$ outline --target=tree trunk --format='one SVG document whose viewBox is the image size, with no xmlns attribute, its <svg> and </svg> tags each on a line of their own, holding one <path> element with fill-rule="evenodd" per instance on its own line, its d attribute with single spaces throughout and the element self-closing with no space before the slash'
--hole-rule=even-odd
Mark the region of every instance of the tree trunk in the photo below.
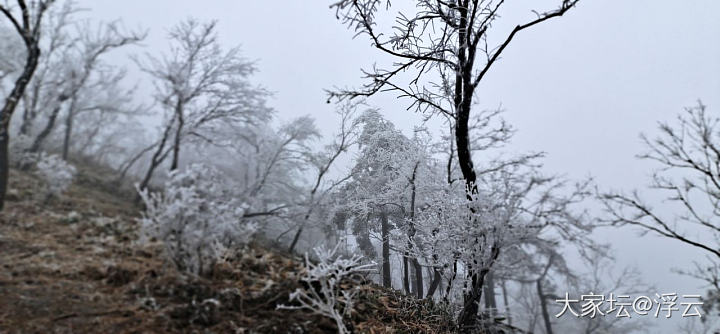
<svg viewBox="0 0 720 334">
<path fill-rule="evenodd" d="M 485 306 L 482 316 L 484 320 L 483 325 L 484 330 L 489 331 L 491 330 L 490 326 L 494 321 L 495 317 L 497 313 L 497 306 L 495 297 L 494 284 L 494 279 L 492 270 L 489 270 L 485 276 L 483 289 Z"/>
<path fill-rule="evenodd" d="M 409 263 L 409 257 L 407 252 L 406 252 L 403 257 L 403 287 L 406 294 L 408 295 L 410 294 Z"/>
<path fill-rule="evenodd" d="M 442 280 L 442 277 L 439 270 L 435 269 L 433 269 L 433 280 L 432 280 L 427 292 L 426 298 L 430 299 L 430 297 L 431 299 L 438 288 Z"/>
<path fill-rule="evenodd" d="M 503 296 L 503 301 L 506 313 L 505 317 L 506 315 L 507 321 L 509 326 L 512 326 L 512 320 L 508 299 L 508 294 L 506 286 L 506 282 L 504 278 L 503 280 L 502 278 L 501 285 Z"/>
<path fill-rule="evenodd" d="M 138 188 L 142 191 L 147 188 L 154 172 L 157 167 L 166 157 L 169 151 L 163 152 L 168 139 L 172 128 L 175 121 L 175 115 L 170 121 L 165 130 L 156 150 L 151 159 L 150 165 L 147 171 L 145 176 L 140 184 Z M 134 202 L 139 203 L 141 199 L 139 193 Z"/>
<path fill-rule="evenodd" d="M 540 300 L 540 304 L 543 318 L 545 326 L 545 330 L 546 334 L 553 334 L 552 330 L 549 314 L 548 315 L 546 296 L 544 294 L 542 287 L 542 279 L 537 279 L 536 284 L 537 292 Z"/>
<path fill-rule="evenodd" d="M 455 135 L 458 163 L 464 178 L 468 200 L 472 201 L 474 196 L 477 192 L 476 177 L 471 152 L 469 130 L 469 122 L 474 88 L 471 77 L 474 58 L 472 54 L 467 54 L 466 50 L 472 53 L 473 49 L 468 49 L 467 40 L 467 29 L 460 29 L 458 35 L 458 63 L 459 67 L 456 72 L 455 80 L 454 103 L 456 111 Z M 489 268 L 473 268 L 473 264 L 466 263 L 469 278 L 472 283 L 470 289 L 465 292 L 463 308 L 458 319 L 461 333 L 470 333 L 476 326 L 479 303 L 482 293 L 483 281 Z M 468 24 L 468 9 L 460 7 L 459 11 L 460 19 L 459 25 L 465 28 Z M 493 244 L 493 253 L 497 253 L 496 248 Z"/>
<path fill-rule="evenodd" d="M 412 261 L 414 268 L 415 276 L 414 280 L 416 284 L 417 289 L 415 291 L 418 299 L 422 299 L 423 298 L 424 286 L 423 279 L 422 268 L 417 258 L 413 258 Z"/>
<path fill-rule="evenodd" d="M 0 212 L 4 207 L 4 199 L 7 189 L 8 185 L 9 167 L 9 138 L 7 130 L 0 130 Z"/>
<path fill-rule="evenodd" d="M 413 171 L 410 182 L 411 182 L 411 193 L 410 214 L 409 227 L 408 231 L 409 237 L 408 248 L 412 249 L 413 245 L 413 241 L 416 231 L 414 223 L 416 203 L 416 182 L 417 172 L 420 162 L 418 161 L 415 165 Z M 424 287 L 423 281 L 422 268 L 417 258 L 413 257 L 411 260 L 414 267 L 415 275 L 413 281 L 415 285 L 415 291 L 418 299 L 422 299 Z"/>
<path fill-rule="evenodd" d="M 151 161 L 151 164 L 148 169 L 145 176 L 141 182 L 139 186 L 139 190 L 143 190 L 147 188 L 150 182 L 155 170 L 165 159 L 170 151 L 161 152 L 164 145 L 161 145 Z M 140 198 L 139 194 L 135 202 L 139 204 Z"/>
<path fill-rule="evenodd" d="M 299 227 L 297 232 L 293 238 L 293 239 L 289 247 L 288 252 L 292 254 L 299 240 L 300 236 L 302 233 L 304 228 L 304 224 Z"/>
<path fill-rule="evenodd" d="M 173 152 L 173 156 L 171 165 L 170 170 L 172 171 L 178 168 L 179 161 L 180 145 L 182 133 L 184 125 L 185 120 L 184 122 L 183 106 L 182 102 L 179 98 L 178 104 L 177 102 L 175 113 L 178 120 L 178 124 L 175 135 L 174 141 Z"/>
<path fill-rule="evenodd" d="M 318 177 L 314 187 L 310 193 L 310 198 L 309 202 L 308 209 L 300 226 L 292 241 L 290 247 L 289 245 L 288 253 L 292 254 L 301 235 L 304 229 L 305 225 L 309 220 L 313 211 L 315 203 L 315 195 L 320 185 L 322 178 L 325 173 L 326 172 L 322 171 L 318 174 Z"/>
<path fill-rule="evenodd" d="M 144 154 L 148 152 L 158 144 L 154 144 L 149 146 L 141 151 L 137 154 L 122 164 L 120 168 L 120 173 L 114 182 L 119 185 L 124 179 L 126 175 L 130 169 Z"/>
<path fill-rule="evenodd" d="M 67 160 L 68 158 L 70 144 L 72 133 L 74 116 L 75 112 L 75 107 L 77 99 L 75 95 L 73 97 L 68 110 L 68 114 L 66 118 L 65 127 L 65 132 L 63 144 L 62 156 L 63 160 Z"/>
<path fill-rule="evenodd" d="M 50 134 L 55 127 L 55 123 L 60 112 L 63 104 L 70 96 L 65 93 L 61 93 L 58 97 L 55 108 L 52 111 L 44 129 L 39 133 L 29 151 L 34 153 L 39 151 L 44 141 Z"/>
<path fill-rule="evenodd" d="M 483 282 L 487 270 L 483 269 L 485 273 L 479 274 L 471 274 L 471 283 L 470 287 L 464 296 L 463 307 L 458 318 L 458 324 L 460 328 L 460 333 L 473 333 L 476 329 L 479 306 L 479 302 L 481 298 Z"/>
<path fill-rule="evenodd" d="M 389 237 L 390 228 L 387 214 L 384 210 L 381 214 L 381 222 L 382 244 L 382 257 L 383 279 L 383 287 L 390 288 L 392 287 L 391 280 L 390 252 L 390 235 Z"/>
<path fill-rule="evenodd" d="M 26 88 L 33 75 L 38 63 L 38 60 L 41 53 L 36 40 L 32 43 L 26 42 L 28 47 L 25 65 L 23 71 L 16 81 L 13 89 L 8 96 L 4 105 L 0 113 L 0 212 L 4 209 L 5 196 L 7 191 L 9 171 L 9 128 L 11 117 L 15 110 L 17 105 L 24 94 Z"/>
<path fill-rule="evenodd" d="M 457 265 L 458 260 L 456 257 L 453 262 L 453 266 L 452 275 L 448 281 L 448 283 L 446 289 L 445 295 L 443 299 L 445 303 L 449 303 L 449 297 L 452 290 L 452 286 L 455 279 L 456 279 L 458 270 Z"/>
<path fill-rule="evenodd" d="M 26 99 L 24 103 L 24 110 L 21 127 L 20 128 L 20 134 L 25 135 L 29 135 L 32 128 L 33 122 L 37 115 L 37 105 L 39 98 L 39 92 L 41 86 L 39 82 L 34 82 L 32 89 L 32 96 Z"/>
<path fill-rule="evenodd" d="M 478 271 L 469 273 L 471 280 L 471 285 L 465 294 L 463 308 L 458 318 L 458 324 L 461 333 L 471 333 L 476 327 L 479 305 L 480 300 L 482 296 L 482 290 L 485 278 L 490 268 L 499 255 L 500 249 L 494 245 L 491 250 L 491 258 L 488 264 Z"/>
<path fill-rule="evenodd" d="M 485 303 L 485 307 L 492 310 L 492 314 L 496 312 L 497 306 L 496 297 L 494 287 L 494 276 L 492 270 L 487 273 L 485 280 L 485 290 L 484 294 Z"/>
<path fill-rule="evenodd" d="M 35 139 L 29 151 L 34 153 L 40 150 L 44 141 L 50 134 L 54 128 L 57 117 L 58 116 L 62 106 L 61 100 L 59 99 L 57 106 L 53 109 L 49 117 L 45 127 L 43 129 L 38 135 Z"/>
</svg>

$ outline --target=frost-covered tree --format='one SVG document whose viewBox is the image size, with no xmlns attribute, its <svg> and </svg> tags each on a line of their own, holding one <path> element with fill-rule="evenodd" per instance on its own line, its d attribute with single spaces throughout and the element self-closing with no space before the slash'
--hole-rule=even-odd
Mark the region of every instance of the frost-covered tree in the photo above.
<svg viewBox="0 0 720 334">
<path fill-rule="evenodd" d="M 144 145 L 147 134 L 146 128 L 141 123 L 140 116 L 146 115 L 146 107 L 135 103 L 136 89 L 126 87 L 126 71 L 120 68 L 109 67 L 95 71 L 95 75 L 69 103 L 64 124 L 64 131 L 55 134 L 51 137 L 53 144 L 46 144 L 48 149 L 60 151 L 67 155 L 71 155 L 81 158 L 88 158 L 96 162 L 114 167 L 120 165 L 122 160 L 126 159 L 128 152 Z"/>
<path fill-rule="evenodd" d="M 654 139 L 650 139 L 643 135 L 642 138 L 648 149 L 640 158 L 658 163 L 660 168 L 652 176 L 650 188 L 667 196 L 669 201 L 678 204 L 683 211 L 674 218 L 667 218 L 642 200 L 640 194 L 636 191 L 629 195 L 616 192 L 605 193 L 600 196 L 610 216 L 605 220 L 614 225 L 636 226 L 643 230 L 676 240 L 720 258 L 720 251 L 717 244 L 720 228 L 716 213 L 720 211 L 720 140 L 717 126 L 720 119 L 708 113 L 706 106 L 699 104 L 678 115 L 676 126 L 660 122 L 661 135 Z M 707 241 L 694 239 L 684 232 L 686 226 L 700 228 L 715 237 Z M 674 171 L 685 171 L 686 173 L 673 174 Z"/>
<path fill-rule="evenodd" d="M 45 124 L 37 134 L 30 151 L 37 152 L 56 127 L 63 110 L 66 109 L 61 148 L 63 159 L 67 159 L 76 115 L 80 112 L 94 110 L 88 105 L 111 105 L 118 101 L 101 101 L 102 98 L 112 96 L 123 96 L 124 90 L 117 86 L 120 79 L 115 75 L 108 75 L 113 72 L 122 73 L 104 62 L 102 58 L 111 51 L 140 42 L 144 37 L 143 33 L 122 31 L 119 22 L 100 24 L 96 28 L 88 21 L 76 24 L 75 33 L 65 32 L 66 26 L 59 26 L 53 37 L 59 39 L 49 41 L 53 48 L 46 61 L 42 61 L 41 75 L 34 80 L 26 111 L 26 115 L 38 115 L 38 108 L 46 108 L 50 110 Z M 28 132 L 33 120 L 29 116 L 22 126 L 21 132 Z M 72 8 L 64 10 L 60 15 L 70 15 Z M 114 94 L 96 94 L 104 90 L 114 91 Z M 58 25 L 68 19 L 61 16 Z M 41 98 L 45 103 L 37 104 Z M 62 45 L 62 39 L 68 40 Z"/>
<path fill-rule="evenodd" d="M 318 151 L 315 147 L 320 136 L 313 119 L 306 115 L 274 125 L 270 124 L 244 125 L 240 126 L 228 124 L 219 125 L 212 134 L 213 142 L 203 141 L 187 144 L 185 151 L 186 161 L 211 163 L 226 174 L 229 182 L 233 184 L 235 196 L 245 198 L 252 211 L 253 218 L 257 220 L 263 235 L 268 240 L 275 239 L 287 246 L 288 239 L 283 237 L 292 237 L 291 232 L 296 232 L 295 237 L 299 240 L 300 227 L 316 228 L 324 222 L 321 216 L 325 213 L 328 200 L 326 190 L 333 187 L 334 183 L 327 174 L 328 163 L 332 165 L 332 155 L 325 155 L 326 150 L 322 149 Z M 313 174 L 318 170 L 319 181 Z M 338 150 L 337 155 L 341 154 L 344 150 Z M 312 193 L 315 188 L 314 199 Z"/>
<path fill-rule="evenodd" d="M 558 316 L 563 309 L 563 305 L 557 302 L 567 293 L 574 298 L 592 293 L 606 298 L 622 296 L 652 295 L 653 289 L 643 282 L 641 273 L 634 267 L 617 268 L 613 264 L 616 260 L 607 254 L 594 252 L 580 259 L 582 265 L 569 266 L 557 249 L 556 245 L 548 244 L 545 250 L 519 256 L 520 265 L 526 268 L 522 276 L 516 276 L 515 282 L 521 284 L 511 291 L 512 308 L 512 316 L 515 326 L 532 333 L 580 333 L 589 334 L 612 333 L 641 333 L 648 327 L 646 322 L 639 318 L 617 317 L 619 311 L 617 307 L 613 310 L 607 302 L 599 308 L 603 315 L 594 317 L 586 316 L 580 317 L 566 311 L 562 316 Z M 574 302 L 570 305 L 578 314 L 582 314 L 583 305 L 587 302 Z"/>
<path fill-rule="evenodd" d="M 574 289 L 578 295 L 589 291 L 606 296 L 622 294 L 631 296 L 652 295 L 656 289 L 645 283 L 643 275 L 637 267 L 627 267 L 619 268 L 614 265 L 616 260 L 610 256 L 596 253 L 586 260 L 587 273 L 580 273 L 582 279 L 577 280 Z M 616 317 L 618 310 L 610 311 L 603 317 L 567 318 L 576 321 L 581 324 L 567 324 L 565 328 L 577 328 L 581 329 L 580 333 L 587 334 L 616 333 L 643 333 L 651 325 L 643 318 L 625 319 Z"/>
<path fill-rule="evenodd" d="M 43 51 L 39 57 L 37 69 L 28 85 L 28 88 L 23 96 L 22 103 L 22 115 L 19 130 L 20 135 L 36 135 L 34 127 L 41 116 L 49 117 L 52 112 L 54 103 L 60 90 L 58 87 L 61 83 L 65 71 L 54 71 L 63 67 L 62 54 L 70 48 L 73 41 L 70 35 L 69 29 L 78 10 L 74 1 L 65 1 L 61 6 L 57 5 L 49 8 L 45 19 L 42 23 L 44 31 L 39 42 L 40 47 Z"/>
<path fill-rule="evenodd" d="M 516 25 L 497 46 L 488 45 L 490 31 L 496 31 L 500 19 L 499 10 L 503 7 L 504 1 L 489 1 L 465 0 L 444 2 L 427 0 L 419 1 L 413 10 L 402 10 L 387 1 L 379 0 L 341 0 L 331 3 L 338 17 L 359 35 L 367 35 L 373 47 L 394 60 L 387 68 L 376 66 L 363 72 L 368 83 L 357 89 L 339 89 L 330 92 L 330 98 L 349 98 L 372 95 L 389 91 L 409 100 L 409 108 L 431 115 L 436 114 L 444 115 L 450 120 L 454 135 L 458 164 L 464 180 L 468 199 L 476 198 L 479 179 L 473 160 L 469 126 L 477 87 L 517 34 L 553 18 L 561 16 L 577 4 L 578 0 L 562 0 L 557 8 L 545 11 L 531 11 L 533 17 Z M 473 268 L 471 263 L 468 271 L 473 285 L 466 294 L 467 308 L 461 315 L 459 322 L 463 331 L 469 331 L 474 325 L 480 293 L 484 280 L 485 268 Z M 379 18 L 386 11 L 395 14 L 396 18 L 390 26 Z M 485 245 L 496 250 L 498 245 Z"/>
<path fill-rule="evenodd" d="M 372 257 L 376 255 L 374 246 L 370 238 L 370 233 L 379 233 L 382 246 L 382 271 L 383 285 L 389 288 L 391 283 L 390 246 L 390 234 L 395 225 L 404 221 L 408 194 L 402 189 L 407 188 L 412 166 L 413 147 L 409 139 L 396 129 L 392 123 L 382 117 L 377 110 L 367 110 L 357 119 L 362 125 L 362 131 L 358 139 L 359 152 L 352 168 L 351 179 L 343 186 L 344 209 L 339 213 L 346 216 L 352 225 L 352 231 L 365 254 Z"/>
<path fill-rule="evenodd" d="M 76 69 L 71 70 L 69 83 L 71 104 L 67 111 L 63 138 L 62 153 L 63 159 L 67 159 L 72 142 L 74 125 L 78 112 L 83 111 L 96 111 L 100 112 L 115 111 L 123 111 L 121 106 L 126 105 L 129 97 L 134 91 L 127 91 L 117 86 L 124 76 L 124 70 L 114 70 L 109 66 L 101 62 L 101 57 L 108 52 L 130 45 L 137 44 L 145 38 L 145 34 L 138 32 L 126 32 L 122 31 L 118 22 L 112 22 L 108 24 L 102 24 L 94 28 L 87 21 L 78 25 L 77 29 L 79 42 L 76 52 Z M 78 108 L 78 92 L 87 85 L 89 89 L 94 89 L 100 98 L 93 99 L 89 93 L 83 97 L 89 101 L 82 108 Z M 103 95 L 102 92 L 114 92 L 112 95 L 107 93 Z M 96 74 L 94 79 L 92 74 Z"/>
<path fill-rule="evenodd" d="M 332 142 L 319 150 L 312 150 L 306 151 L 302 154 L 313 175 L 307 196 L 301 205 L 305 207 L 305 213 L 297 227 L 297 231 L 290 244 L 288 251 L 293 252 L 305 228 L 313 215 L 323 214 L 328 212 L 329 201 L 328 196 L 338 187 L 350 179 L 350 175 L 334 179 L 330 177 L 331 169 L 336 164 L 340 157 L 356 144 L 359 136 L 359 122 L 357 118 L 358 109 L 362 107 L 363 103 L 358 103 L 345 103 L 337 106 L 336 111 L 340 118 L 340 126 Z"/>
<path fill-rule="evenodd" d="M 191 18 L 179 23 L 169 31 L 170 52 L 158 58 L 148 54 L 145 61 L 138 61 L 141 68 L 153 78 L 156 89 L 155 98 L 163 110 L 164 117 L 160 138 L 155 144 L 149 167 L 140 185 L 142 189 L 146 188 L 156 168 L 169 156 L 170 160 L 170 171 L 179 168 L 181 147 L 189 141 L 213 141 L 212 134 L 216 128 L 226 123 L 231 123 L 240 126 L 244 124 L 259 124 L 269 121 L 273 111 L 264 104 L 269 92 L 250 83 L 248 79 L 256 70 L 254 63 L 241 57 L 239 48 L 224 50 L 219 43 L 216 31 L 216 22 L 201 23 Z"/>
<path fill-rule="evenodd" d="M 467 275 L 469 267 L 482 268 L 486 279 L 484 283 L 486 308 L 490 310 L 497 307 L 494 291 L 496 278 L 502 281 L 522 279 L 518 276 L 528 270 L 510 265 L 522 254 L 531 254 L 536 251 L 529 249 L 534 244 L 557 244 L 561 241 L 578 239 L 578 244 L 588 244 L 584 237 L 590 229 L 580 214 L 573 213 L 572 206 L 585 197 L 584 182 L 575 190 L 566 186 L 561 179 L 543 176 L 532 164 L 503 164 L 503 168 L 489 169 L 481 175 L 482 185 L 478 185 L 478 196 L 471 201 L 467 201 L 464 185 L 458 182 L 448 183 L 442 178 L 422 177 L 417 185 L 418 200 L 414 223 L 418 235 L 413 239 L 416 244 L 417 258 L 423 260 L 423 265 L 434 269 L 446 284 L 444 294 L 448 302 L 458 301 L 468 303 L 463 296 L 476 283 Z M 445 166 L 437 161 L 424 170 L 422 176 L 439 174 Z M 509 253 L 505 256 L 499 256 L 500 248 Z M 487 276 L 493 267 L 493 275 Z"/>
</svg>

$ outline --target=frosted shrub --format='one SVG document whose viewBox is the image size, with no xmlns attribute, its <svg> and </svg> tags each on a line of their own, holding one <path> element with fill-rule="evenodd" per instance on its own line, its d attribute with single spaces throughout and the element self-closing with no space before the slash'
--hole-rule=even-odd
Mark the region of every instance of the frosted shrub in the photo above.
<svg viewBox="0 0 720 334">
<path fill-rule="evenodd" d="M 142 225 L 142 235 L 144 239 L 155 238 L 164 244 L 166 252 L 178 269 L 196 274 L 206 274 L 229 248 L 236 247 L 247 243 L 255 231 L 257 226 L 242 220 L 247 205 L 236 200 L 221 173 L 213 168 L 197 164 L 188 167 L 185 171 L 172 173 L 162 193 L 151 193 L 146 190 L 139 192 L 146 207 L 146 211 L 140 221 Z"/>
<path fill-rule="evenodd" d="M 313 265 L 310 261 L 306 252 L 305 257 L 305 271 L 300 279 L 304 283 L 305 289 L 296 289 L 290 296 L 289 300 L 298 302 L 300 306 L 279 305 L 278 309 L 306 309 L 323 316 L 333 319 L 337 325 L 339 334 L 350 333 L 342 320 L 352 312 L 354 298 L 359 290 L 357 286 L 344 290 L 339 284 L 345 279 L 351 278 L 355 275 L 372 271 L 376 264 L 372 263 L 363 265 L 361 263 L 362 256 L 355 255 L 350 258 L 342 258 L 337 255 L 339 247 L 343 242 L 339 242 L 332 250 L 321 246 L 313 250 L 318 258 L 318 263 Z"/>
<path fill-rule="evenodd" d="M 38 156 L 37 165 L 37 170 L 36 172 L 45 183 L 46 185 L 46 192 L 47 198 L 57 196 L 65 191 L 71 184 L 76 172 L 76 169 L 58 156 L 42 153 Z"/>
<path fill-rule="evenodd" d="M 28 152 L 29 148 L 32 146 L 33 140 L 32 136 L 20 134 L 11 139 L 9 150 L 10 154 L 11 162 L 16 166 L 20 167 L 34 165 L 39 159 L 42 155 L 35 153 Z"/>
</svg>

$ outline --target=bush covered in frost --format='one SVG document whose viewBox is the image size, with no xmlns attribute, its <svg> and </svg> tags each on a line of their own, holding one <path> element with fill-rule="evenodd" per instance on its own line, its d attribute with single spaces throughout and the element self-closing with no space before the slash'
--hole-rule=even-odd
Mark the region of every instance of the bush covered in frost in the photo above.
<svg viewBox="0 0 720 334">
<path fill-rule="evenodd" d="M 28 151 L 32 145 L 33 139 L 30 135 L 19 134 L 12 139 L 9 147 L 11 163 L 17 167 L 23 167 L 35 165 L 43 155 L 42 153 L 33 153 Z"/>
<path fill-rule="evenodd" d="M 37 168 L 36 172 L 45 183 L 46 185 L 46 198 L 57 196 L 65 191 L 71 184 L 76 172 L 75 167 L 71 165 L 58 156 L 42 153 L 38 155 L 36 166 Z"/>
<path fill-rule="evenodd" d="M 304 284 L 305 288 L 296 290 L 290 294 L 290 301 L 298 302 L 299 306 L 278 305 L 279 309 L 306 309 L 323 316 L 333 319 L 337 325 L 339 334 L 351 333 L 344 324 L 343 319 L 349 316 L 354 304 L 354 299 L 358 291 L 357 285 L 347 289 L 340 286 L 341 282 L 354 276 L 372 271 L 375 263 L 365 264 L 361 263 L 362 256 L 356 255 L 349 258 L 343 258 L 338 255 L 339 246 L 343 243 L 339 242 L 333 249 L 321 247 L 313 249 L 318 259 L 318 264 L 313 264 L 305 253 L 305 271 L 300 279 Z"/>
<path fill-rule="evenodd" d="M 154 238 L 164 243 L 166 252 L 178 269 L 196 274 L 206 274 L 228 249 L 246 244 L 257 228 L 254 224 L 244 221 L 243 217 L 247 206 L 233 195 L 227 181 L 217 169 L 199 164 L 193 164 L 183 171 L 173 172 L 166 183 L 162 193 L 151 193 L 145 190 L 139 192 L 146 208 L 141 221 L 143 239 Z"/>
</svg>

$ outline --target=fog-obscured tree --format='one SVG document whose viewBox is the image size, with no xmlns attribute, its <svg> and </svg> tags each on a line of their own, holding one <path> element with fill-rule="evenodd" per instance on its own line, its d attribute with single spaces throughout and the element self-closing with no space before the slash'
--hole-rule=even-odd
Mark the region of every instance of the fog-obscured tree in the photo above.
<svg viewBox="0 0 720 334">
<path fill-rule="evenodd" d="M 50 7 L 42 24 L 44 30 L 40 42 L 40 47 L 43 51 L 38 59 L 38 66 L 23 96 L 21 123 L 19 129 L 19 135 L 36 135 L 35 126 L 37 120 L 43 116 L 49 118 L 59 91 L 58 87 L 63 79 L 65 72 L 56 70 L 63 67 L 63 54 L 69 50 L 73 42 L 69 29 L 76 15 L 79 11 L 74 1 L 64 1 L 61 6 L 57 5 Z"/>
<path fill-rule="evenodd" d="M 170 160 L 170 171 L 179 168 L 181 147 L 190 140 L 208 140 L 213 131 L 213 127 L 221 123 L 261 123 L 269 121 L 272 115 L 272 110 L 264 104 L 269 92 L 250 83 L 248 78 L 257 71 L 254 63 L 241 57 L 239 48 L 223 49 L 218 40 L 215 21 L 203 23 L 193 19 L 188 19 L 179 23 L 169 31 L 170 51 L 159 58 L 148 54 L 145 61 L 138 61 L 141 68 L 153 78 L 156 89 L 155 98 L 165 113 L 160 138 L 157 142 L 147 171 L 140 185 L 142 189 L 146 188 L 156 168 L 169 156 Z"/>
<path fill-rule="evenodd" d="M 350 175 L 333 179 L 330 175 L 332 166 L 336 165 L 341 155 L 348 152 L 350 148 L 356 144 L 359 136 L 359 122 L 357 118 L 358 109 L 364 106 L 362 102 L 356 103 L 344 103 L 337 106 L 336 111 L 340 118 L 340 126 L 332 142 L 318 151 L 311 150 L 304 153 L 308 167 L 312 172 L 311 184 L 308 194 L 304 200 L 305 213 L 298 225 L 297 230 L 290 244 L 288 251 L 293 252 L 305 228 L 314 213 L 323 209 L 329 204 L 328 197 L 334 190 L 350 178 Z"/>
<path fill-rule="evenodd" d="M 18 35 L 14 28 L 4 25 L 0 25 L 0 54 L 2 55 L 0 58 L 0 93 L 3 97 L 7 92 L 10 83 L 8 79 L 21 70 L 23 65 L 22 61 L 24 57 L 23 50 L 24 47 L 22 39 Z"/>
<path fill-rule="evenodd" d="M 7 191 L 9 172 L 9 162 L 10 121 L 37 67 L 41 51 L 39 46 L 42 29 L 42 21 L 49 6 L 53 4 L 55 0 L 40 0 L 31 2 L 29 7 L 25 0 L 17 0 L 17 8 L 4 5 L 0 5 L 0 11 L 11 24 L 20 36 L 25 46 L 25 62 L 22 70 L 15 80 L 14 87 L 6 97 L 4 104 L 0 112 L 0 210 L 4 209 L 5 195 Z"/>
<path fill-rule="evenodd" d="M 653 193 L 666 197 L 663 206 L 677 210 L 675 214 L 667 213 L 645 201 L 637 190 L 629 194 L 621 192 L 606 192 L 599 195 L 608 215 L 601 221 L 616 226 L 633 226 L 639 228 L 641 232 L 653 234 L 677 241 L 687 246 L 704 252 L 709 258 L 706 264 L 696 263 L 696 270 L 687 273 L 706 282 L 710 290 L 707 295 L 709 304 L 720 304 L 719 273 L 717 264 L 720 259 L 720 222 L 718 218 L 720 211 L 720 130 L 718 126 L 720 118 L 709 113 L 706 106 L 699 102 L 696 106 L 690 107 L 677 116 L 676 124 L 659 123 L 660 134 L 653 140 L 644 135 L 641 136 L 648 150 L 638 158 L 658 163 L 658 169 L 653 173 L 649 187 Z"/>
<path fill-rule="evenodd" d="M 76 24 L 76 32 L 66 36 L 72 41 L 56 52 L 58 58 L 45 64 L 53 77 L 45 87 L 38 80 L 36 88 L 45 92 L 36 91 L 35 94 L 43 94 L 50 97 L 51 112 L 43 129 L 38 133 L 30 151 L 37 152 L 56 126 L 57 120 L 64 107 L 66 110 L 64 134 L 62 138 L 62 158 L 67 160 L 70 145 L 75 117 L 81 104 L 101 104 L 106 101 L 95 101 L 95 94 L 86 94 L 80 96 L 84 89 L 90 89 L 97 88 L 88 86 L 106 85 L 105 89 L 119 89 L 111 86 L 117 84 L 119 78 L 106 75 L 113 69 L 102 61 L 102 57 L 109 52 L 128 45 L 136 44 L 145 38 L 144 32 L 123 32 L 118 22 L 100 24 L 95 27 L 88 21 Z M 99 97 L 108 97 L 100 93 Z"/>
<path fill-rule="evenodd" d="M 136 147 L 142 147 L 146 142 L 142 140 L 147 137 L 147 128 L 141 124 L 141 117 L 147 115 L 147 107 L 136 102 L 136 88 L 127 86 L 126 81 L 127 73 L 124 69 L 112 67 L 96 70 L 93 77 L 78 93 L 70 102 L 67 109 L 68 115 L 73 114 L 71 119 L 66 118 L 65 130 L 52 136 L 54 144 L 51 148 L 62 152 L 66 155 L 72 155 L 82 158 L 88 158 L 96 162 L 115 167 L 119 166 Z"/>
</svg>

